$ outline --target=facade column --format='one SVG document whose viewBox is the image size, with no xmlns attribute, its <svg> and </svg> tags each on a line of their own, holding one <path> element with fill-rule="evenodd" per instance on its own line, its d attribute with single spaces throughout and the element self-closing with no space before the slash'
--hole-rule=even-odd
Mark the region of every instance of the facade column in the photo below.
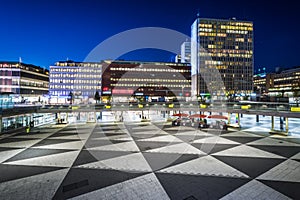
<svg viewBox="0 0 300 200">
<path fill-rule="evenodd" d="M 274 129 L 274 116 L 271 116 L 271 131 L 275 130 Z"/>
<path fill-rule="evenodd" d="M 286 129 L 286 133 L 288 133 L 289 128 L 288 119 L 289 118 L 285 117 Z"/>
<path fill-rule="evenodd" d="M 231 124 L 231 113 L 228 113 L 228 123 L 226 124 Z"/>
<path fill-rule="evenodd" d="M 284 118 L 280 117 L 280 129 L 282 132 L 283 128 L 283 119 Z"/>
<path fill-rule="evenodd" d="M 0 115 L 0 135 L 2 132 L 2 115 Z"/>
<path fill-rule="evenodd" d="M 69 113 L 67 111 L 66 116 L 66 122 L 68 125 L 68 119 Z"/>
<path fill-rule="evenodd" d="M 99 115 L 99 119 L 102 120 L 102 111 L 100 111 Z"/>
<path fill-rule="evenodd" d="M 60 124 L 60 122 L 61 114 L 59 113 L 57 113 L 57 123 Z"/>
<path fill-rule="evenodd" d="M 16 116 L 15 119 L 15 129 L 17 129 L 17 123 L 19 119 L 19 116 Z"/>
</svg>

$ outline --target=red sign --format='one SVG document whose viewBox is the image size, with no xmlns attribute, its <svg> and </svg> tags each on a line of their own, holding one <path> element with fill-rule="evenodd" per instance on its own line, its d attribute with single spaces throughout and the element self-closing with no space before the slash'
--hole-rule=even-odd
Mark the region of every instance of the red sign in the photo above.
<svg viewBox="0 0 300 200">
<path fill-rule="evenodd" d="M 133 94 L 134 90 L 130 89 L 113 89 L 112 92 L 112 94 Z"/>
</svg>

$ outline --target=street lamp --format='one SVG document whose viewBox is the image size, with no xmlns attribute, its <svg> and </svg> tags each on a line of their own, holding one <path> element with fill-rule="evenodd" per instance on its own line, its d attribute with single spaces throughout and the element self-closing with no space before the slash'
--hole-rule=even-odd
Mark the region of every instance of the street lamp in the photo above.
<svg viewBox="0 0 300 200">
<path fill-rule="evenodd" d="M 31 90 L 31 95 L 32 97 L 31 102 L 33 105 L 34 101 L 34 90 Z"/>
</svg>

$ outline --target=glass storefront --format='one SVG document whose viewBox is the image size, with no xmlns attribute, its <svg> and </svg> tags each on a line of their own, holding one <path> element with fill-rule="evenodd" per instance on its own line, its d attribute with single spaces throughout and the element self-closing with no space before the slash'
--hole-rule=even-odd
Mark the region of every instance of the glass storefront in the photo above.
<svg viewBox="0 0 300 200">
<path fill-rule="evenodd" d="M 55 118 L 55 114 L 51 114 L 45 113 L 47 114 L 35 114 L 29 115 L 31 114 L 13 116 L 9 117 L 3 117 L 2 119 L 1 128 L 1 132 L 5 132 L 9 131 L 23 127 L 29 126 L 31 121 L 32 122 L 34 123 L 32 124 L 34 127 L 42 125 L 47 124 L 54 122 Z"/>
</svg>

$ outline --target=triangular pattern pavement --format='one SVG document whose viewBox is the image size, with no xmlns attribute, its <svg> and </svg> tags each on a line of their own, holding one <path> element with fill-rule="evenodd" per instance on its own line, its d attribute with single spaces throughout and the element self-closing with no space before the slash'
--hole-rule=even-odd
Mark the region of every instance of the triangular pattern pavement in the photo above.
<svg viewBox="0 0 300 200">
<path fill-rule="evenodd" d="M 140 139 L 137 141 L 147 141 L 152 142 L 150 141 L 163 142 L 183 142 L 183 141 L 174 136 L 170 135 L 164 135 L 166 136 L 161 136 L 155 137 L 144 139 Z"/>
<path fill-rule="evenodd" d="M 239 146 L 213 154 L 212 155 L 226 156 L 239 157 L 258 157 L 275 158 L 282 158 L 284 157 L 274 154 L 252 147 L 245 145 L 241 145 Z"/>
<path fill-rule="evenodd" d="M 53 199 L 66 199 L 94 191 L 116 184 L 144 175 L 146 173 L 130 173 L 122 171 L 117 170 L 97 169 L 71 168 L 61 184 L 54 195 Z"/>
<path fill-rule="evenodd" d="M 0 163 L 1 163 L 7 160 L 21 152 L 25 150 L 23 149 L 13 149 L 11 150 L 1 151 L 0 154 Z"/>
<path fill-rule="evenodd" d="M 121 156 L 130 154 L 133 152 L 121 151 L 106 151 L 88 150 L 82 150 L 76 159 L 73 164 L 73 166 L 84 165 L 84 164 L 93 163 L 99 161 Z"/>
<path fill-rule="evenodd" d="M 259 137 L 263 138 L 264 136 L 256 134 L 253 134 L 248 132 L 236 131 L 238 132 L 234 132 L 226 134 L 226 137 Z"/>
<path fill-rule="evenodd" d="M 4 147 L 17 148 L 27 148 L 41 141 L 41 139 L 36 139 L 24 140 L 23 142 L 21 138 L 19 141 L 11 142 L 4 143 L 0 143 L 0 147 Z"/>
<path fill-rule="evenodd" d="M 158 199 L 163 200 L 168 200 L 170 199 L 158 180 L 155 175 L 155 174 L 151 173 L 129 180 L 110 186 L 91 192 L 71 198 L 75 200 L 88 199 L 97 199 L 100 197 L 105 197 L 105 199 L 116 199 L 117 197 L 121 199 L 133 199 L 154 200 Z"/>
<path fill-rule="evenodd" d="M 263 138 L 259 140 L 254 141 L 246 144 L 249 145 L 262 145 L 279 146 L 295 146 L 300 147 L 300 144 L 293 143 L 291 142 L 283 141 L 278 139 L 274 139 L 269 137 L 265 138 Z"/>
<path fill-rule="evenodd" d="M 232 192 L 221 198 L 221 200 L 237 200 L 244 199 L 249 200 L 256 199 L 259 195 L 259 199 L 271 199 L 269 200 L 276 199 L 282 199 L 289 200 L 290 198 L 266 185 L 256 180 L 253 180 L 240 187 Z"/>
<path fill-rule="evenodd" d="M 13 161 L 9 162 L 4 162 L 4 164 L 15 165 L 19 165 L 38 166 L 46 166 L 65 167 L 71 167 L 74 161 L 78 155 L 79 153 L 79 151 L 70 151 L 72 152 L 68 152 L 51 155 L 44 156 L 31 158 L 26 159 L 22 160 Z"/>
<path fill-rule="evenodd" d="M 218 144 L 240 144 L 240 143 L 233 141 L 222 137 L 212 136 L 214 137 L 209 137 L 193 141 L 192 143 L 203 143 Z"/>
<path fill-rule="evenodd" d="M 155 173 L 158 179 L 165 190 L 171 199 L 181 200 L 184 199 L 189 199 L 193 200 L 196 199 L 219 199 L 227 194 L 240 187 L 249 181 L 249 179 L 241 178 L 222 177 L 212 176 L 207 176 L 187 175 L 181 174 L 159 173 Z"/>
<path fill-rule="evenodd" d="M 296 199 L 300 196 L 299 167 L 299 140 L 295 137 L 274 137 L 254 126 L 253 133 L 249 129 L 236 131 L 232 129 L 221 132 L 217 130 L 199 130 L 189 127 L 173 127 L 168 123 L 159 123 L 155 124 L 138 122 L 132 123 L 102 123 L 96 124 L 88 124 L 45 127 L 36 135 L 18 135 L 4 139 L 0 139 L 0 162 L 5 162 L 0 165 L 1 199 L 19 199 L 21 194 L 31 199 L 64 199 L 76 197 L 80 199 L 98 197 L 106 199 L 213 199 L 241 197 L 237 193 L 244 193 L 243 199 L 251 198 L 260 199 L 271 197 L 282 199 L 289 198 Z M 258 189 L 253 185 L 259 185 Z"/>
<path fill-rule="evenodd" d="M 30 148 L 26 149 L 20 153 L 18 153 L 18 155 L 11 158 L 5 161 L 8 162 L 14 161 L 27 159 L 34 158 L 44 156 L 53 155 L 68 152 L 73 151 L 75 150 L 59 149 L 41 149 Z"/>
<path fill-rule="evenodd" d="M 156 153 L 144 152 L 143 155 L 152 169 L 154 171 L 161 170 L 159 169 L 165 168 L 189 161 L 201 157 L 201 155 L 190 154 L 186 154 L 168 153 Z"/>
<path fill-rule="evenodd" d="M 134 153 L 132 154 L 126 155 L 118 157 L 100 161 L 83 165 L 77 166 L 80 168 L 88 168 L 109 169 L 125 171 L 138 172 L 151 172 L 152 170 L 151 168 L 141 153 Z"/>
<path fill-rule="evenodd" d="M 285 160 L 287 161 L 283 162 L 257 178 L 257 179 L 262 180 L 282 181 L 292 182 L 296 182 L 300 183 L 300 162 L 292 160 Z"/>
<path fill-rule="evenodd" d="M 146 151 L 147 152 L 152 152 L 169 153 L 188 154 L 195 154 L 199 155 L 203 155 L 207 154 L 189 144 L 185 143 L 178 143 L 180 144 L 176 144 L 168 145 L 163 147 L 150 150 Z"/>
<path fill-rule="evenodd" d="M 62 182 L 64 178 L 68 171 L 68 169 L 63 169 L 32 176 L 19 179 L 13 180 L 6 182 L 0 184 L 0 192 L 3 199 L 25 199 L 23 198 L 30 199 L 51 199 L 54 195 L 57 189 Z"/>
<path fill-rule="evenodd" d="M 98 147 L 90 148 L 87 149 L 89 150 L 98 150 L 115 151 L 139 151 L 139 149 L 135 143 L 134 141 L 129 141 L 131 142 L 124 142 L 116 144 L 107 145 Z"/>
<path fill-rule="evenodd" d="M 0 183 L 15 180 L 32 176 L 40 174 L 47 173 L 53 171 L 63 169 L 60 167 L 45 167 L 39 166 L 13 165 L 0 164 L 0 172 L 1 170 Z"/>
<path fill-rule="evenodd" d="M 272 168 L 285 161 L 285 159 L 271 158 L 265 158 L 259 157 L 261 158 L 255 157 L 240 157 L 220 156 L 213 156 L 216 158 L 221 161 L 246 174 L 253 178 L 255 178 L 260 175 L 266 172 Z"/>
<path fill-rule="evenodd" d="M 200 158 L 196 159 L 177 165 L 158 171 L 161 172 L 168 173 L 185 174 L 199 175 L 210 176 L 233 177 L 247 178 L 249 177 L 245 174 L 224 163 L 213 157 L 208 155 L 209 156 L 204 156 Z"/>
<path fill-rule="evenodd" d="M 82 140 L 79 141 L 65 142 L 57 144 L 44 145 L 40 146 L 41 145 L 37 146 L 33 146 L 30 148 L 45 149 L 62 149 L 77 150 L 81 149 L 84 144 L 84 141 L 80 141 Z"/>
<path fill-rule="evenodd" d="M 300 152 L 297 154 L 296 154 L 292 157 L 291 158 L 291 159 L 295 159 L 300 161 Z"/>
</svg>

